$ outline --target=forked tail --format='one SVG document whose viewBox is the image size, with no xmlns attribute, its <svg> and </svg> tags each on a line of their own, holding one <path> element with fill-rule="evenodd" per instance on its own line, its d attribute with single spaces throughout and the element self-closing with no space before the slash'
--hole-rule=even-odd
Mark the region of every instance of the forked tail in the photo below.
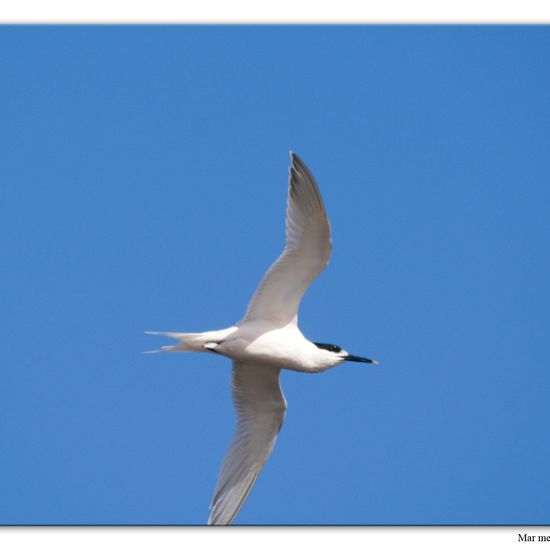
<svg viewBox="0 0 550 550">
<path fill-rule="evenodd" d="M 230 328 L 220 330 L 197 333 L 160 332 L 154 331 L 145 331 L 146 334 L 165 336 L 179 341 L 178 344 L 163 346 L 159 349 L 144 352 L 142 353 L 148 354 L 164 352 L 204 352 L 209 351 L 205 344 L 222 341 L 238 328 L 236 327 L 228 327 Z"/>
</svg>

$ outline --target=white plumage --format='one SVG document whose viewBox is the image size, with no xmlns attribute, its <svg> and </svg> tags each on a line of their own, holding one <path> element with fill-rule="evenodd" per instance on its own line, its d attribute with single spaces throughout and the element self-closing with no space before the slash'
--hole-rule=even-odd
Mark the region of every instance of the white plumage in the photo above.
<svg viewBox="0 0 550 550">
<path fill-rule="evenodd" d="M 286 220 L 286 243 L 283 252 L 266 273 L 251 300 L 243 319 L 231 327 L 221 330 L 197 333 L 152 332 L 176 339 L 178 344 L 164 347 L 158 351 L 182 351 L 213 352 L 233 359 L 232 382 L 233 401 L 237 414 L 237 430 L 221 469 L 211 506 L 211 513 L 208 523 L 215 525 L 230 525 L 239 512 L 272 450 L 285 416 L 286 404 L 279 382 L 280 368 L 308 372 L 320 372 L 346 361 L 377 363 L 373 360 L 351 355 L 335 345 L 312 343 L 303 336 L 297 325 L 297 313 L 301 299 L 311 283 L 327 265 L 331 252 L 331 231 L 321 196 L 313 177 L 308 169 L 298 156 L 291 152 Z"/>
</svg>

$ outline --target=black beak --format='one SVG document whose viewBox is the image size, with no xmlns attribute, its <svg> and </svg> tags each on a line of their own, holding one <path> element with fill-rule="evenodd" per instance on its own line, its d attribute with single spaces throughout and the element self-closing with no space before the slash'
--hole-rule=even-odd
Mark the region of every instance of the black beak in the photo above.
<svg viewBox="0 0 550 550">
<path fill-rule="evenodd" d="M 378 361 L 370 359 L 357 356 L 351 355 L 348 354 L 345 358 L 345 361 L 360 362 L 376 364 L 380 363 Z"/>
</svg>

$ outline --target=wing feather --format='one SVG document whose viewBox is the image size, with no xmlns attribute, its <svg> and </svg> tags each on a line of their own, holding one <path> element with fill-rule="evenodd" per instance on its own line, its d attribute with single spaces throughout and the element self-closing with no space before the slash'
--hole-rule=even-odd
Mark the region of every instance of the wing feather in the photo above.
<svg viewBox="0 0 550 550">
<path fill-rule="evenodd" d="M 260 365 L 247 364 L 235 361 L 233 365 L 232 383 L 233 399 L 238 418 L 237 429 L 221 469 L 211 506 L 211 513 L 208 525 L 230 525 L 239 512 L 272 450 L 285 416 L 286 403 L 279 384 L 279 369 Z"/>
<path fill-rule="evenodd" d="M 296 321 L 299 304 L 305 292 L 311 283 L 328 264 L 332 247 L 330 226 L 319 190 L 309 169 L 296 154 L 291 153 L 291 165 L 289 169 L 289 184 L 286 219 L 286 243 L 283 252 L 268 270 L 253 296 L 246 313 L 241 323 L 256 320 L 269 320 L 277 324 L 284 325 Z"/>
</svg>

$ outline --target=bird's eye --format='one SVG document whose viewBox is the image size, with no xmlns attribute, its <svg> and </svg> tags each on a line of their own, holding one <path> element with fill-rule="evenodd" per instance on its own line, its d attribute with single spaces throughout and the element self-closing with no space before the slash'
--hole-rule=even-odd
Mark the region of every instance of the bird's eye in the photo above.
<svg viewBox="0 0 550 550">
<path fill-rule="evenodd" d="M 342 350 L 339 346 L 331 344 L 323 343 L 314 343 L 318 348 L 324 349 L 331 352 L 337 353 L 341 351 Z"/>
</svg>

